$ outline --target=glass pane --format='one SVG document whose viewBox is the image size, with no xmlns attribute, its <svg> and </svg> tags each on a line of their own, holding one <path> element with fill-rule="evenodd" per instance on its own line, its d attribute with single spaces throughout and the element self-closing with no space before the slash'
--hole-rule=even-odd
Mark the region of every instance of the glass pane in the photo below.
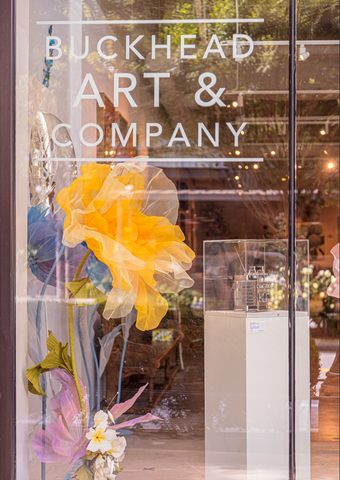
<svg viewBox="0 0 340 480">
<path fill-rule="evenodd" d="M 288 165 L 288 1 L 257 2 L 237 1 L 186 2 L 118 1 L 17 0 L 17 211 L 17 413 L 18 479 L 43 480 L 137 478 L 148 480 L 153 476 L 166 480 L 179 475 L 191 480 L 253 479 L 288 480 L 288 324 L 287 301 Z M 323 410 L 323 391 L 336 373 L 335 342 L 329 335 L 317 336 L 327 328 L 338 329 L 338 303 L 325 293 L 327 287 L 336 285 L 330 250 L 338 242 L 335 231 L 338 159 L 336 150 L 338 81 L 336 76 L 335 7 L 329 6 L 320 18 L 318 4 L 303 8 L 301 37 L 322 43 L 300 43 L 299 84 L 299 135 L 297 281 L 297 480 L 322 479 L 323 448 L 330 442 L 335 453 L 336 439 L 323 439 L 330 424 L 335 438 L 338 420 Z M 334 409 L 337 402 L 328 399 L 324 403 Z M 327 319 L 321 315 L 327 300 Z M 330 466 L 330 478 L 337 478 Z"/>
<path fill-rule="evenodd" d="M 313 479 L 337 478 L 339 468 L 339 293 L 337 289 L 338 266 L 333 262 L 339 255 L 339 33 L 338 3 L 327 1 L 315 16 L 312 5 L 299 6 L 298 38 L 302 40 L 298 47 L 299 58 L 297 71 L 298 77 L 298 144 L 297 197 L 298 236 L 309 240 L 310 274 L 310 381 L 311 401 L 310 405 L 311 425 L 311 473 Z M 323 461 L 327 451 L 327 462 Z"/>
</svg>

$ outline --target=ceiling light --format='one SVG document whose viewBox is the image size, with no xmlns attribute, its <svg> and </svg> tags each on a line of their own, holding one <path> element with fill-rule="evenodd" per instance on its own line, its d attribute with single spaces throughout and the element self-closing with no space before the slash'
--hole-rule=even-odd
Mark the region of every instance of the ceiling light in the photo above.
<svg viewBox="0 0 340 480">
<path fill-rule="evenodd" d="M 248 169 L 249 168 L 247 164 L 245 167 L 245 169 Z"/>
<path fill-rule="evenodd" d="M 238 150 L 236 150 L 235 153 L 236 155 L 240 155 L 240 151 Z"/>
<path fill-rule="evenodd" d="M 242 129 L 241 134 L 242 135 L 246 134 L 245 133 Z"/>
<path fill-rule="evenodd" d="M 241 169 L 242 169 L 242 165 L 238 165 L 238 168 Z"/>
<path fill-rule="evenodd" d="M 281 180 L 284 182 L 285 180 L 286 182 L 286 178 L 283 177 Z"/>
<path fill-rule="evenodd" d="M 253 167 L 254 169 L 258 169 L 260 167 L 256 164 L 254 164 Z"/>
<path fill-rule="evenodd" d="M 329 153 L 325 150 L 324 149 L 324 154 L 328 154 Z"/>
<path fill-rule="evenodd" d="M 242 185 L 240 184 L 238 184 L 238 188 L 242 188 Z"/>
<path fill-rule="evenodd" d="M 304 61 L 307 60 L 310 55 L 310 53 L 306 51 L 306 47 L 303 45 L 301 45 L 299 51 L 299 59 L 300 61 Z"/>
<path fill-rule="evenodd" d="M 323 135 L 327 134 L 326 133 L 326 132 L 323 128 L 321 131 L 320 129 L 320 134 Z"/>
<path fill-rule="evenodd" d="M 235 176 L 235 180 L 239 180 L 239 176 Z"/>
<path fill-rule="evenodd" d="M 233 103 L 232 101 L 232 105 L 234 108 L 238 107 L 238 103 L 239 102 L 235 101 Z"/>
<path fill-rule="evenodd" d="M 334 165 L 331 161 L 330 163 L 328 163 L 327 167 L 329 168 L 327 169 L 331 169 L 335 166 Z"/>
<path fill-rule="evenodd" d="M 272 157 L 273 156 L 277 153 L 273 150 L 271 152 Z"/>
</svg>

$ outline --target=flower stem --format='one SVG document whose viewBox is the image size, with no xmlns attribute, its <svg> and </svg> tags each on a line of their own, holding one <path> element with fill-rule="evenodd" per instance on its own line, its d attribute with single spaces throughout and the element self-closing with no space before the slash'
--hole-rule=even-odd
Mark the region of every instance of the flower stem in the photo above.
<svg viewBox="0 0 340 480">
<path fill-rule="evenodd" d="M 78 280 L 79 276 L 84 265 L 86 261 L 92 252 L 92 250 L 88 249 L 84 255 L 75 273 L 73 280 L 74 281 Z"/>
<path fill-rule="evenodd" d="M 78 394 L 80 406 L 82 414 L 82 425 L 84 429 L 87 427 L 86 414 L 85 404 L 82 390 L 81 388 L 77 371 L 75 355 L 74 330 L 73 319 L 73 307 L 72 303 L 68 303 L 68 309 L 69 331 L 69 336 L 70 348 L 72 367 L 75 383 L 76 389 Z M 74 276 L 73 281 L 77 280 L 84 265 L 87 259 L 92 252 L 89 248 L 86 252 L 79 265 Z"/>
</svg>

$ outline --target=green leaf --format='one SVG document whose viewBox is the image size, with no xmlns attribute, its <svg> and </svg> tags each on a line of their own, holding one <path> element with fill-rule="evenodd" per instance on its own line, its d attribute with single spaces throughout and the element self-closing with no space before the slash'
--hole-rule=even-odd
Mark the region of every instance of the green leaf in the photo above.
<svg viewBox="0 0 340 480">
<path fill-rule="evenodd" d="M 72 374 L 71 359 L 67 352 L 68 348 L 67 342 L 63 347 L 61 343 L 62 342 L 58 342 L 54 349 L 50 351 L 40 365 L 47 370 L 58 367 L 63 368 Z"/>
<path fill-rule="evenodd" d="M 75 475 L 79 480 L 93 480 L 94 474 L 94 472 L 85 464 L 84 464 L 76 470 Z"/>
<path fill-rule="evenodd" d="M 50 330 L 46 344 L 49 351 L 44 360 L 40 363 L 26 370 L 26 374 L 28 381 L 28 388 L 31 393 L 46 396 L 40 385 L 40 375 L 45 372 L 57 367 L 65 369 L 73 376 L 71 357 L 67 354 L 68 347 L 67 343 L 63 346 L 54 336 Z"/>
<path fill-rule="evenodd" d="M 31 393 L 38 395 L 46 396 L 46 394 L 42 389 L 40 385 L 40 375 L 45 372 L 49 370 L 47 369 L 42 368 L 40 364 L 36 365 L 31 367 L 26 370 L 26 376 L 28 380 L 28 388 Z"/>
<path fill-rule="evenodd" d="M 116 467 L 116 469 L 114 473 L 118 473 L 117 474 L 123 471 L 124 467 L 122 463 L 120 461 L 118 467 Z"/>
<path fill-rule="evenodd" d="M 62 348 L 62 358 L 66 367 L 68 367 L 65 369 L 69 371 L 69 373 L 73 374 L 72 366 L 72 362 L 71 358 L 68 354 L 68 343 L 66 343 Z"/>
<path fill-rule="evenodd" d="M 98 453 L 87 450 L 85 455 L 86 456 L 81 458 L 85 458 L 87 460 L 92 460 L 98 456 Z"/>
<path fill-rule="evenodd" d="M 46 341 L 46 344 L 48 351 L 52 351 L 58 344 L 59 343 L 55 336 L 53 335 L 52 331 L 49 330 L 49 336 Z"/>
<path fill-rule="evenodd" d="M 84 278 L 76 281 L 68 282 L 66 285 L 72 297 L 78 300 L 76 305 L 84 305 L 100 303 L 104 303 L 107 301 L 107 297 L 98 289 L 95 286 L 90 280 L 89 278 Z"/>
</svg>

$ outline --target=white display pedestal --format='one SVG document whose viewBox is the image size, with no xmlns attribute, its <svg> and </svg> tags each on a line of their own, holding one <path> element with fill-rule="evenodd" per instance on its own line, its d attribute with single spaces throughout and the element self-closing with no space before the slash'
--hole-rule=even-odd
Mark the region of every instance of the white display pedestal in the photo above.
<svg viewBox="0 0 340 480">
<path fill-rule="evenodd" d="M 271 311 L 249 313 L 232 311 L 212 311 L 205 314 L 205 443 L 206 480 L 289 480 L 288 462 L 289 458 L 288 397 L 288 311 Z M 310 472 L 309 347 L 309 318 L 307 313 L 299 312 L 296 319 L 296 428 L 297 480 L 310 480 Z"/>
</svg>

